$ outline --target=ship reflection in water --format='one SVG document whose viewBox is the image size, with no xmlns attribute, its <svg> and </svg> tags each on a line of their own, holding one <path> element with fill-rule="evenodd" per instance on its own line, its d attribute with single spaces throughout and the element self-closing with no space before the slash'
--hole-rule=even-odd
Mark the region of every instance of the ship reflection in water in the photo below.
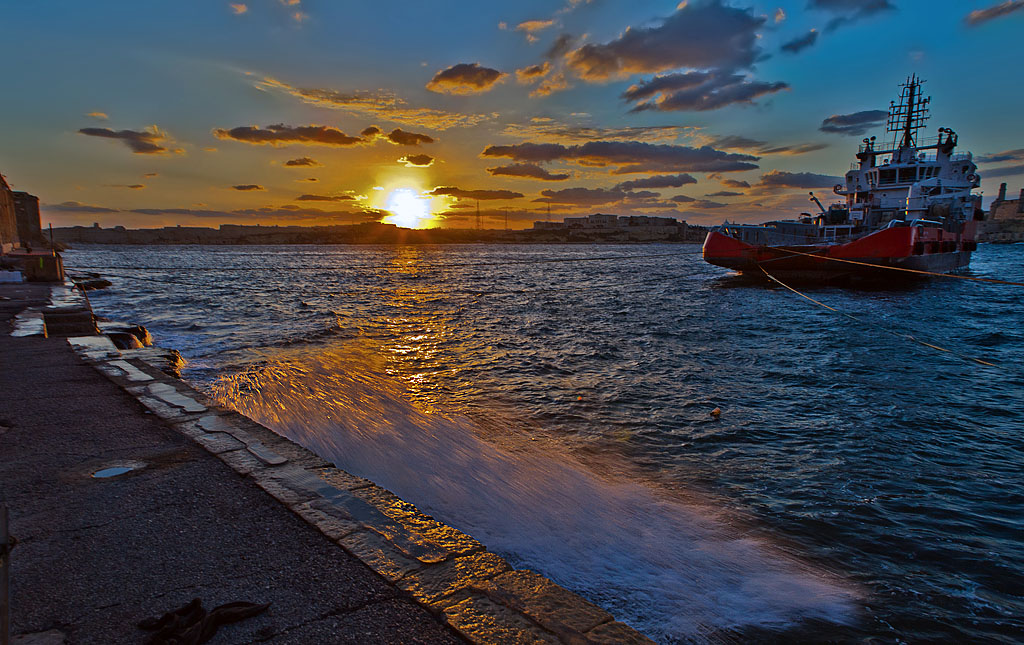
<svg viewBox="0 0 1024 645">
<path fill-rule="evenodd" d="M 721 279 L 720 269 L 703 263 L 697 246 L 474 246 L 451 247 L 113 248 L 75 250 L 67 255 L 81 265 L 206 266 L 209 271 L 166 273 L 190 286 L 126 281 L 90 296 L 102 314 L 148 325 L 159 343 L 180 348 L 190 361 L 184 375 L 248 414 L 472 535 L 519 566 L 533 568 L 597 602 L 656 640 L 672 643 L 730 635 L 740 640 L 891 639 L 986 641 L 1019 634 L 1019 571 L 1024 567 L 1019 430 L 1024 414 L 1014 402 L 1024 386 L 1024 317 L 1017 292 L 998 285 L 952 281 L 870 291 L 814 289 L 813 297 L 874 324 L 932 338 L 1002 366 L 998 371 L 970 364 L 807 305 L 789 292 Z M 1018 246 L 982 246 L 971 265 L 981 275 L 1024 281 Z M 222 287 L 250 265 L 245 298 Z M 607 262 L 547 262 L 603 255 L 631 257 Z"/>
</svg>

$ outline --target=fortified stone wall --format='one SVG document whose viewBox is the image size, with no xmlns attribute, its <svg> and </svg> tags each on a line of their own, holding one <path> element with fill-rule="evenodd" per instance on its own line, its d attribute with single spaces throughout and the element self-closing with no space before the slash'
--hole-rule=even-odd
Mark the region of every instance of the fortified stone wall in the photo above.
<svg viewBox="0 0 1024 645">
<path fill-rule="evenodd" d="M 14 196 L 5 179 L 0 174 L 0 251 L 5 253 L 10 251 L 19 244 L 20 239 L 18 235 Z"/>
<path fill-rule="evenodd" d="M 22 243 L 45 244 L 41 229 L 41 224 L 39 206 L 39 198 L 26 192 L 16 191 L 13 195 L 17 234 Z"/>
</svg>

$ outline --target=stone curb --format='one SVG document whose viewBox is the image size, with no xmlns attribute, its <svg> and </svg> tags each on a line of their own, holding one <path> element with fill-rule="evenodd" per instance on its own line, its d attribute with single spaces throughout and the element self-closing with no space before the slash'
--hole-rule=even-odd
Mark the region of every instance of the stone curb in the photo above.
<svg viewBox="0 0 1024 645">
<path fill-rule="evenodd" d="M 367 566 L 398 587 L 472 643 L 488 644 L 553 643 L 580 644 L 653 643 L 600 608 L 533 571 L 517 570 L 473 538 L 420 512 L 417 508 L 370 481 L 345 472 L 315 454 L 237 412 L 219 407 L 182 381 L 157 368 L 166 352 L 156 347 L 120 352 L 105 335 L 67 338 L 76 353 L 163 420 L 220 459 L 241 476 L 249 479 Z"/>
</svg>

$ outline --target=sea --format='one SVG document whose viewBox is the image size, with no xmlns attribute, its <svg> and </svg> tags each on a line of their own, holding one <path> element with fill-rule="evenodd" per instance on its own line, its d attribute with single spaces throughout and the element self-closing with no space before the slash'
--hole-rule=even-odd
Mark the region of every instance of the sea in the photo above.
<svg viewBox="0 0 1024 645">
<path fill-rule="evenodd" d="M 1024 287 L 944 277 L 855 288 L 794 286 L 751 281 L 701 261 L 700 245 L 466 245 L 439 246 L 85 246 L 65 252 L 71 273 L 99 272 L 114 285 L 88 294 L 98 316 L 147 326 L 158 345 L 179 350 L 187 361 L 182 378 L 215 398 L 478 539 L 518 567 L 533 569 L 591 600 L 657 642 L 1022 642 L 1024 631 Z M 967 276 L 1024 283 L 1024 245 L 980 245 Z"/>
</svg>

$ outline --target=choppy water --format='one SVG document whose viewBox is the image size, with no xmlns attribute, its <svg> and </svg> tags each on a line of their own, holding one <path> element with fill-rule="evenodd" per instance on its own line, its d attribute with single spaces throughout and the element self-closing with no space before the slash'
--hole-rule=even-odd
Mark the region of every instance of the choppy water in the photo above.
<svg viewBox="0 0 1024 645">
<path fill-rule="evenodd" d="M 590 598 L 660 642 L 700 640 L 731 634 L 747 640 L 1019 641 L 1024 635 L 1024 408 L 1024 288 L 947 279 L 880 290 L 811 289 L 810 295 L 868 323 L 858 324 L 782 290 L 740 281 L 701 261 L 697 245 L 595 246 L 466 246 L 436 247 L 90 247 L 66 253 L 68 267 L 163 267 L 167 270 L 110 269 L 114 288 L 90 294 L 95 310 L 108 317 L 145 324 L 161 345 L 179 349 L 190 362 L 184 376 L 231 405 L 474 536 L 518 565 L 535 569 Z M 1024 245 L 981 247 L 972 261 L 972 274 L 1024 282 Z M 994 363 L 990 368 L 913 343 L 899 332 Z"/>
</svg>

